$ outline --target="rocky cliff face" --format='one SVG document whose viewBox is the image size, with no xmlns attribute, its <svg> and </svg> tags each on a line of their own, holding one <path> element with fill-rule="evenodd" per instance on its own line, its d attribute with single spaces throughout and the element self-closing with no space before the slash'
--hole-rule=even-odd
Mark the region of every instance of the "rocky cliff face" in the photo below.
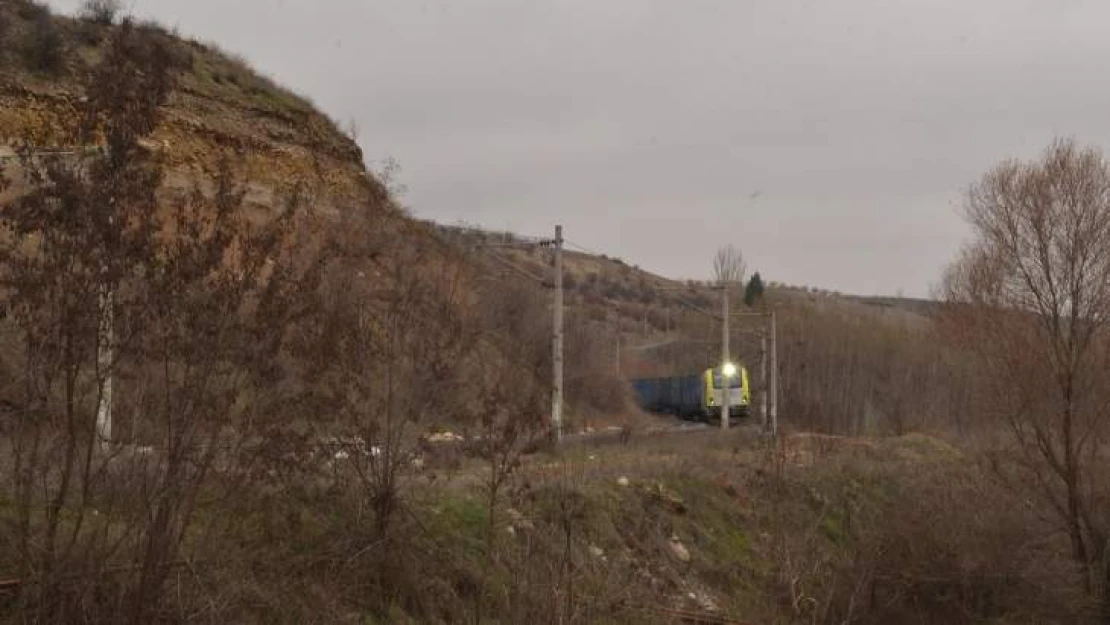
<svg viewBox="0 0 1110 625">
<path fill-rule="evenodd" d="M 242 177 L 250 181 L 249 203 L 259 207 L 271 206 L 281 189 L 296 182 L 307 183 L 317 196 L 317 207 L 326 213 L 355 203 L 386 199 L 382 185 L 366 173 L 359 146 L 310 103 L 251 70 L 243 61 L 204 44 L 181 39 L 151 24 L 172 48 L 183 69 L 161 125 L 153 135 L 150 147 L 164 151 L 169 165 L 168 186 L 184 187 L 204 178 L 200 174 L 224 152 L 231 153 Z M 79 78 L 99 60 L 110 26 L 55 16 L 51 20 L 57 41 L 60 65 L 45 72 L 28 61 L 29 49 L 51 45 L 42 41 L 42 8 L 26 0 L 16 0 L 0 5 L 0 159 L 25 141 L 43 149 L 65 147 L 66 130 L 75 122 L 76 106 L 82 96 Z"/>
</svg>

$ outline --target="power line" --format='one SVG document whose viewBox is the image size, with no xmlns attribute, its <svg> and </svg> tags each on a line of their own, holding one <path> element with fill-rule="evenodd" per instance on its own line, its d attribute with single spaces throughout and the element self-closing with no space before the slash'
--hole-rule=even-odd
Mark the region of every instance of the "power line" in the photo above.
<svg viewBox="0 0 1110 625">
<path fill-rule="evenodd" d="M 717 319 L 720 315 L 711 312 L 704 309 L 699 306 L 688 301 L 679 296 L 675 296 L 673 299 L 683 306 L 714 319 Z"/>
<path fill-rule="evenodd" d="M 503 267 L 507 268 L 528 279 L 539 283 L 544 286 L 548 286 L 548 281 L 528 269 L 509 260 L 496 251 L 503 249 L 525 249 L 539 246 L 543 247 L 549 241 L 536 237 L 525 237 L 513 234 L 514 241 L 497 242 L 477 241 L 469 241 L 471 250 L 482 252 L 486 252 L 485 257 L 498 263 Z M 446 239 L 461 239 L 465 244 L 467 235 L 477 238 L 480 237 L 495 236 L 499 233 L 463 226 L 450 226 L 432 223 L 441 236 Z M 507 232 L 505 238 L 509 237 Z"/>
<path fill-rule="evenodd" d="M 579 250 L 579 251 L 597 256 L 604 256 L 604 254 L 592 249 L 586 247 L 568 240 L 564 239 L 564 243 Z"/>
<path fill-rule="evenodd" d="M 547 285 L 547 281 L 528 270 L 496 254 L 493 253 L 486 255 L 491 259 L 495 260 L 503 266 L 512 270 L 523 276 L 540 283 L 545 286 Z"/>
</svg>

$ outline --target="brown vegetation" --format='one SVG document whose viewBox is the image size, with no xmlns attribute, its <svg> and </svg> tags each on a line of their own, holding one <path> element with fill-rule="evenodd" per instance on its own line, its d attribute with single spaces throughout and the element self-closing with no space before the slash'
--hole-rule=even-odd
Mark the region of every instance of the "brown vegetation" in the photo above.
<svg viewBox="0 0 1110 625">
<path fill-rule="evenodd" d="M 995 455 L 1000 476 L 1019 492 L 1038 499 L 1070 539 L 1072 556 L 1086 573 L 1085 588 L 1103 598 L 1103 616 L 1110 621 L 1110 564 L 1107 559 L 1107 526 L 1105 451 L 1108 423 L 1110 344 L 1107 340 L 1110 282 L 1110 168 L 1099 151 L 1083 149 L 1069 141 L 1056 141 L 1036 163 L 1004 162 L 968 192 L 967 215 L 976 237 L 947 275 L 946 296 L 953 306 L 947 318 L 949 331 L 973 350 L 984 377 L 976 413 L 1009 433 Z"/>
<path fill-rule="evenodd" d="M 541 285 L 551 263 L 544 250 L 476 250 L 475 233 L 462 237 L 406 219 L 390 194 L 392 181 L 363 176 L 357 148 L 297 98 L 203 46 L 180 43 L 157 27 L 115 22 L 114 2 L 90 3 L 84 32 L 65 19 L 39 25 L 37 4 L 0 5 L 0 47 L 6 73 L 0 98 L 25 108 L 0 111 L 0 131 L 19 134 L 17 167 L 6 168 L 0 216 L 0 623 L 315 622 L 651 623 L 694 612 L 740 622 L 855 623 L 1085 622 L 1109 618 L 1104 448 L 1110 276 L 1110 171 L 1098 154 L 1060 142 L 1036 164 L 1005 164 L 972 190 L 967 208 L 977 238 L 946 281 L 947 306 L 868 300 L 770 288 L 747 304 L 778 311 L 783 435 L 773 443 L 713 432 L 661 436 L 624 445 L 547 448 L 551 369 L 550 292 Z M 631 359 L 674 370 L 702 367 L 720 357 L 716 299 L 704 284 L 680 285 L 611 259 L 568 253 L 567 406 L 574 429 L 630 412 L 626 376 Z M 50 61 L 50 27 L 61 36 L 57 69 L 85 68 L 56 81 L 70 91 L 36 112 L 16 96 Z M 266 119 L 255 140 L 215 112 L 232 105 Z M 741 322 L 732 340 L 754 373 L 761 343 Z M 288 187 L 257 175 L 266 161 L 296 170 Z M 41 153 L 45 143 L 96 148 L 65 155 Z M 293 127 L 302 129 L 297 150 L 278 149 Z M 192 108 L 214 112 L 204 124 L 185 123 Z M 273 161 L 233 158 L 260 146 Z M 918 432 L 955 435 L 959 449 Z M 110 394 L 111 429 L 101 412 Z M 720 268 L 738 267 L 730 252 Z"/>
<path fill-rule="evenodd" d="M 103 63 L 89 79 L 86 99 L 72 145 L 89 144 L 94 136 L 104 137 L 104 155 L 85 157 L 43 157 L 26 148 L 19 159 L 29 190 L 4 206 L 0 216 L 9 244 L 0 258 L 0 283 L 14 340 L 10 346 L 24 366 L 16 373 L 3 470 L 8 482 L 4 559 L 22 582 L 15 606 L 34 622 L 105 621 L 110 613 L 137 624 L 159 613 L 166 579 L 185 553 L 180 551 L 203 493 L 217 497 L 230 495 L 236 460 L 274 396 L 261 391 L 271 379 L 297 292 L 311 286 L 309 276 L 282 262 L 281 250 L 298 245 L 300 199 L 294 192 L 284 213 L 263 228 L 253 228 L 242 209 L 243 194 L 226 161 L 215 174 L 214 195 L 197 190 L 170 206 L 160 205 L 157 194 L 163 176 L 160 161 L 137 142 L 154 129 L 173 82 L 171 56 L 147 34 L 126 21 L 110 40 Z M 126 439 L 108 429 L 99 414 L 111 378 L 129 387 L 113 416 L 128 425 Z M 120 448 L 104 437 L 131 442 Z"/>
<path fill-rule="evenodd" d="M 82 5 L 80 13 L 83 18 L 102 26 L 109 26 L 115 23 L 123 9 L 122 5 L 120 0 L 85 0 Z"/>
<path fill-rule="evenodd" d="M 198 612 L 216 620 L 246 618 L 239 605 L 216 609 L 210 583 L 235 567 L 224 561 L 231 542 L 249 540 L 241 531 L 274 493 L 324 504 L 337 490 L 344 520 L 358 530 L 336 533 L 346 579 L 374 592 L 337 597 L 383 616 L 414 588 L 411 482 L 420 472 L 430 433 L 447 428 L 467 433 L 464 453 L 486 465 L 487 551 L 498 543 L 493 532 L 504 489 L 522 454 L 544 435 L 548 386 L 545 299 L 519 285 L 478 282 L 480 267 L 401 218 L 387 194 L 374 192 L 332 217 L 313 205 L 328 189 L 326 179 L 290 187 L 264 215 L 247 209 L 249 167 L 233 167 L 226 157 L 189 188 L 166 193 L 175 157 L 150 145 L 164 123 L 183 65 L 161 31 L 125 22 L 113 30 L 70 118 L 74 125 L 52 130 L 60 145 L 102 146 L 79 154 L 43 155 L 29 128 L 1 213 L 5 245 L 1 259 L 5 347 L 0 563 L 5 583 L 0 615 L 21 615 L 24 622 L 137 622 L 186 620 Z M 569 394 L 578 405 L 620 406 L 622 392 L 578 383 Z M 242 558 L 277 576 L 281 543 L 265 542 Z M 589 367 L 589 337 L 570 338 L 569 358 Z M 326 551 L 303 554 L 324 567 L 338 564 Z M 113 402 L 111 429 L 101 415 L 110 391 Z M 182 567 L 192 573 L 186 580 L 172 577 Z"/>
</svg>

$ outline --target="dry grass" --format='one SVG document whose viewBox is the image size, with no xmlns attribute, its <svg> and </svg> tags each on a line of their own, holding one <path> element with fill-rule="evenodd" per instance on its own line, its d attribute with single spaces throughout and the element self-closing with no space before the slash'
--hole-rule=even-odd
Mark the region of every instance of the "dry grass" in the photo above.
<svg viewBox="0 0 1110 625">
<path fill-rule="evenodd" d="M 707 611 L 743 622 L 867 623 L 1084 622 L 1084 601 L 1073 593 L 1074 571 L 1032 510 L 1023 510 L 978 469 L 973 453 L 924 435 L 861 439 L 809 434 L 786 435 L 779 445 L 768 445 L 740 429 L 724 437 L 717 431 L 633 438 L 628 445 L 576 446 L 556 455 L 543 452 L 527 456 L 490 516 L 483 488 L 485 463 L 470 458 L 455 467 L 415 473 L 406 480 L 403 512 L 385 541 L 368 529 L 369 513 L 348 471 L 306 471 L 307 467 L 261 479 L 234 499 L 205 499 L 186 544 L 194 554 L 191 573 L 170 580 L 171 612 L 222 622 L 264 623 L 329 622 L 449 623 L 473 619 L 478 611 L 491 623 L 668 623 L 655 609 Z M 689 554 L 689 562 L 678 559 L 669 544 L 674 536 Z"/>
<path fill-rule="evenodd" d="M 306 344 L 328 347 L 302 361 L 304 377 L 284 379 L 285 385 L 333 391 L 333 404 L 285 405 L 248 455 L 220 458 L 197 484 L 196 508 L 180 522 L 181 546 L 157 605 L 145 606 L 155 618 L 217 622 L 357 622 L 644 623 L 658 617 L 653 608 L 708 611 L 749 622 L 845 623 L 1081 621 L 1088 614 L 1065 549 L 1041 519 L 1043 511 L 1011 496 L 979 468 L 976 454 L 920 434 L 893 438 L 787 434 L 772 446 L 743 431 L 645 436 L 651 418 L 622 409 L 628 397 L 612 375 L 607 311 L 618 310 L 617 326 L 628 335 L 661 333 L 673 324 L 691 337 L 707 328 L 658 314 L 678 304 L 657 290 L 671 283 L 612 259 L 569 253 L 571 320 L 586 331 L 568 338 L 568 361 L 600 385 L 568 380 L 573 426 L 629 426 L 633 435 L 606 445 L 571 445 L 557 454 L 540 450 L 515 463 L 524 444 L 511 429 L 543 420 L 549 378 L 546 301 L 498 287 L 472 299 L 469 276 L 447 281 L 448 268 L 474 269 L 469 258 L 398 216 L 382 186 L 362 179 L 356 148 L 307 102 L 248 70 L 244 62 L 198 44 L 189 47 L 192 68 L 157 134 L 177 177 L 204 170 L 216 145 L 247 154 L 248 175 L 267 168 L 277 178 L 312 180 L 322 195 L 341 195 L 373 228 L 334 233 L 353 250 L 351 263 L 326 273 L 338 281 L 328 297 L 351 296 L 357 283 L 367 290 L 352 308 L 335 305 L 333 326 L 305 322 Z M 784 348 L 785 395 L 813 411 L 788 411 L 837 431 L 850 430 L 869 403 L 919 416 L 925 412 L 901 407 L 898 398 L 940 396 L 959 385 L 924 387 L 882 378 L 898 362 L 908 381 L 935 363 L 920 336 L 900 327 L 878 329 L 859 310 L 807 292 L 803 314 L 784 319 L 784 345 L 807 337 L 818 350 Z M 418 427 L 457 425 L 512 439 L 500 449 L 479 449 L 419 468 L 401 454 L 384 461 L 301 454 L 314 435 L 349 426 L 371 441 L 392 426 L 381 415 L 426 419 L 398 432 L 389 453 L 416 449 Z M 47 105 L 16 90 L 3 94 L 0 129 L 46 137 L 70 120 L 74 101 L 26 78 Z M 124 490 L 111 512 L 84 503 L 61 508 L 57 524 L 67 530 L 83 513 L 102 529 L 138 513 Z M 94 574 L 62 593 L 76 602 L 122 593 L 128 580 Z M 355 326 L 363 327 L 366 353 L 347 353 L 341 384 L 312 377 L 335 368 Z M 25 565 L 0 538 L 0 575 Z M 694 284 L 682 296 L 708 308 L 714 300 Z M 0 527 L 19 525 L 12 506 L 0 499 Z M 515 258 L 542 273 L 541 254 Z M 21 620 L 7 605 L 0 596 L 0 620 Z M 3 360 L 0 374 L 14 378 L 20 363 Z M 387 484 L 375 482 L 376 461 L 388 466 Z M 848 387 L 852 380 L 882 381 L 873 387 Z M 346 406 L 357 384 L 367 397 Z M 399 352 L 387 342 L 410 338 Z M 5 466 L 0 485 L 14 482 Z M 423 391 L 435 385 L 437 404 Z"/>
</svg>

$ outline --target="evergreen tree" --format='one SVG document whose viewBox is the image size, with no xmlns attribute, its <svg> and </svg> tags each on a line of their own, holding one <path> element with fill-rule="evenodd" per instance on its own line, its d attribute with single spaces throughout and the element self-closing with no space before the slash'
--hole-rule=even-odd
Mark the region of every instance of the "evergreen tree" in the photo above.
<svg viewBox="0 0 1110 625">
<path fill-rule="evenodd" d="M 749 307 L 753 306 L 762 299 L 764 291 L 764 285 L 759 272 L 754 272 L 745 289 L 744 296 L 744 303 Z"/>
</svg>

